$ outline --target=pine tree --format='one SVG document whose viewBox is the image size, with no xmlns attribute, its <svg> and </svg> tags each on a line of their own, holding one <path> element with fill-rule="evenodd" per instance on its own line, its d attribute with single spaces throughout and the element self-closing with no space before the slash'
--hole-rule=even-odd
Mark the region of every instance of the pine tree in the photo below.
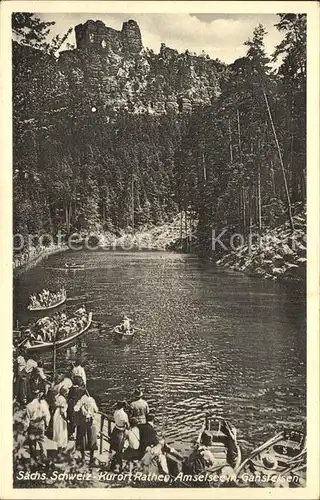
<svg viewBox="0 0 320 500">
<path fill-rule="evenodd" d="M 47 49 L 48 45 L 46 40 L 50 32 L 50 26 L 54 26 L 55 22 L 45 22 L 43 21 L 33 13 L 20 12 L 16 12 L 12 14 L 12 30 L 18 40 L 20 44 L 28 45 L 40 49 Z"/>
</svg>

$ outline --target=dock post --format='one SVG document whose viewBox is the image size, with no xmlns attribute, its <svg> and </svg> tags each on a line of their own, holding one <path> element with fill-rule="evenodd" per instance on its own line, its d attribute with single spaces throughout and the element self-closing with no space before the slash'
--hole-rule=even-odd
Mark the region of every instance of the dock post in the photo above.
<svg viewBox="0 0 320 500">
<path fill-rule="evenodd" d="M 53 351 L 53 386 L 55 382 L 56 370 L 56 345 L 55 340 L 56 340 L 54 336 Z"/>
<path fill-rule="evenodd" d="M 112 420 L 108 419 L 108 436 L 109 440 L 112 432 L 111 425 L 111 421 Z"/>
<path fill-rule="evenodd" d="M 103 449 L 103 433 L 104 419 L 104 415 L 101 415 L 100 413 L 100 451 L 99 451 L 101 456 Z"/>
</svg>

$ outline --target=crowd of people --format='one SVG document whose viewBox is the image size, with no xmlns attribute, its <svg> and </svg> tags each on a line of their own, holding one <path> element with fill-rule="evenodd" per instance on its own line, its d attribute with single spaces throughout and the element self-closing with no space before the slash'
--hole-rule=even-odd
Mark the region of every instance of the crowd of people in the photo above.
<svg viewBox="0 0 320 500">
<path fill-rule="evenodd" d="M 33 327 L 25 329 L 25 338 L 24 347 L 26 348 L 30 347 L 36 343 L 55 342 L 62 340 L 71 336 L 84 329 L 88 322 L 88 314 L 84 306 L 83 306 L 75 312 L 73 317 L 69 318 L 67 316 L 64 312 L 55 312 L 51 317 L 47 316 L 39 319 Z"/>
<path fill-rule="evenodd" d="M 37 354 L 28 354 L 28 347 L 34 342 L 49 342 L 71 335 L 84 327 L 88 320 L 88 315 L 83 305 L 74 314 L 69 320 L 64 312 L 56 312 L 50 317 L 41 318 L 27 334 L 27 342 L 20 346 L 16 352 L 14 371 L 14 405 L 25 412 L 26 433 L 31 457 L 35 459 L 38 446 L 43 460 L 47 455 L 45 440 L 46 436 L 55 442 L 58 454 L 65 450 L 70 442 L 75 441 L 75 449 L 79 451 L 81 461 L 85 463 L 85 453 L 89 450 L 91 467 L 96 465 L 94 454 L 97 449 L 97 432 L 95 415 L 99 410 L 95 399 L 88 394 L 86 373 L 79 358 L 73 363 L 66 375 L 61 374 L 57 376 L 55 381 L 50 381 L 44 372 L 43 365 Z M 130 472 L 135 468 L 148 474 L 169 474 L 167 452 L 172 451 L 155 429 L 155 414 L 151 411 L 141 389 L 135 389 L 131 402 L 117 401 L 112 417 L 114 422 L 109 440 L 110 446 L 108 468 L 115 473 Z M 185 463 L 185 471 L 194 471 L 195 464 L 200 461 L 210 466 L 214 465 L 214 458 L 208 449 L 210 439 L 204 434 L 198 456 L 193 462 Z M 118 327 L 120 331 L 126 332 L 132 329 L 130 318 L 124 315 L 121 323 Z"/>
<path fill-rule="evenodd" d="M 63 287 L 55 293 L 51 292 L 47 289 L 43 289 L 37 294 L 39 295 L 33 294 L 29 296 L 30 303 L 29 307 L 35 308 L 42 307 L 49 307 L 57 303 L 65 297 L 66 291 L 64 287 Z"/>
<path fill-rule="evenodd" d="M 93 416 L 99 410 L 93 398 L 89 396 L 86 387 L 86 375 L 79 359 L 73 364 L 67 376 L 58 376 L 58 382 L 54 384 L 48 380 L 43 370 L 41 361 L 34 355 L 25 358 L 21 352 L 16 360 L 14 370 L 14 404 L 16 408 L 25 410 L 25 418 L 30 454 L 35 459 L 37 444 L 40 449 L 41 457 L 46 459 L 47 453 L 44 443 L 46 435 L 52 439 L 56 444 L 58 452 L 67 449 L 68 441 L 76 439 L 76 447 L 81 453 L 81 457 L 84 462 L 86 449 L 90 451 L 90 462 L 94 460 L 93 454 L 97 447 L 97 437 L 93 421 Z"/>
<path fill-rule="evenodd" d="M 55 385 L 47 379 L 41 363 L 35 355 L 24 357 L 21 352 L 16 360 L 14 370 L 14 404 L 20 409 L 25 410 L 26 431 L 31 457 L 35 458 L 38 446 L 42 459 L 46 458 L 45 436 L 50 437 L 56 444 L 58 453 L 66 449 L 70 441 L 75 441 L 75 449 L 80 452 L 80 460 L 85 463 L 85 453 L 89 450 L 91 466 L 97 465 L 94 454 L 97 449 L 97 432 L 95 415 L 98 411 L 98 406 L 94 398 L 89 395 L 86 386 L 86 374 L 79 358 L 73 363 L 67 375 L 58 375 Z M 155 415 L 150 412 L 148 403 L 144 400 L 141 389 L 135 389 L 132 402 L 120 401 L 116 403 L 113 415 L 114 425 L 110 438 L 110 452 L 109 469 L 115 472 L 132 469 L 136 464 L 149 472 L 156 472 L 156 468 L 164 473 L 168 473 L 165 452 L 168 448 L 154 427 Z"/>
<path fill-rule="evenodd" d="M 110 468 L 116 472 L 120 472 L 124 470 L 132 471 L 133 468 L 139 466 L 145 473 L 160 473 L 169 474 L 168 466 L 165 452 L 170 450 L 161 436 L 159 436 L 154 426 L 155 422 L 155 414 L 150 412 L 148 403 L 143 398 L 143 394 L 140 389 L 136 389 L 133 395 L 133 399 L 130 404 L 125 401 L 121 401 L 117 402 L 113 417 L 115 425 L 110 438 L 110 451 L 111 455 Z"/>
</svg>

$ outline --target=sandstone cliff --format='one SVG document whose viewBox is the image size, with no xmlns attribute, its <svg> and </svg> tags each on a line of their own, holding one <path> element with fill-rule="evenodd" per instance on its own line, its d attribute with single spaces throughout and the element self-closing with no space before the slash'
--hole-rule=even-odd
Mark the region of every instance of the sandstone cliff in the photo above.
<svg viewBox="0 0 320 500">
<path fill-rule="evenodd" d="M 116 111 L 121 109 L 130 112 L 155 114 L 176 113 L 190 113 L 196 106 L 209 105 L 219 93 L 220 88 L 219 81 L 225 69 L 224 65 L 205 56 L 196 56 L 189 53 L 180 54 L 162 44 L 158 55 L 143 47 L 141 34 L 138 24 L 133 20 L 124 23 L 121 32 L 107 27 L 100 21 L 89 20 L 84 24 L 75 27 L 77 49 L 60 52 L 59 67 L 66 77 L 75 100 L 83 104 L 83 112 L 92 108 L 101 109 L 111 108 Z"/>
<path fill-rule="evenodd" d="M 39 126 L 50 127 L 52 123 L 66 119 L 73 121 L 85 119 L 92 114 L 92 110 L 104 113 L 123 111 L 134 113 L 155 115 L 172 114 L 182 115 L 190 113 L 199 106 L 209 106 L 220 93 L 220 83 L 225 74 L 226 66 L 217 60 L 213 60 L 204 54 L 199 56 L 186 52 L 181 54 L 161 43 L 159 54 L 143 47 L 140 29 L 134 19 L 124 23 L 121 32 L 105 26 L 103 22 L 89 20 L 84 24 L 75 27 L 76 41 L 76 49 L 62 51 L 57 59 L 36 49 L 13 42 L 13 72 L 14 112 L 19 111 L 17 121 L 27 123 L 29 129 Z"/>
</svg>

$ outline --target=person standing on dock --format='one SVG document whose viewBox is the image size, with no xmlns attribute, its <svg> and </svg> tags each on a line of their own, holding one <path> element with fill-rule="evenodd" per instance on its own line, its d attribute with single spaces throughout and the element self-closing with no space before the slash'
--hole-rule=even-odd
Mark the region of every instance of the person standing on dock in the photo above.
<svg viewBox="0 0 320 500">
<path fill-rule="evenodd" d="M 80 451 L 83 463 L 85 459 L 85 451 L 90 451 L 90 466 L 94 465 L 94 452 L 98 449 L 97 442 L 97 430 L 94 421 L 94 415 L 98 412 L 98 408 L 94 398 L 85 393 L 78 401 L 74 407 L 75 419 L 77 424 L 76 437 L 76 449 Z"/>
<path fill-rule="evenodd" d="M 155 415 L 150 413 L 147 416 L 147 420 L 146 424 L 139 425 L 140 433 L 140 448 L 139 446 L 140 457 L 143 457 L 148 446 L 154 446 L 158 444 L 159 440 L 157 433 L 154 427 Z"/>
<path fill-rule="evenodd" d="M 116 409 L 114 413 L 114 419 L 115 425 L 112 431 L 110 438 L 110 450 L 115 456 L 116 460 L 113 461 L 116 462 L 121 453 L 122 453 L 125 439 L 125 431 L 130 428 L 128 415 L 125 410 L 126 403 L 123 401 L 118 401 L 116 405 Z M 118 461 L 121 462 L 121 459 Z"/>
<path fill-rule="evenodd" d="M 21 370 L 18 374 L 15 381 L 14 388 L 14 393 L 13 393 L 15 401 L 22 407 L 24 407 L 30 400 L 30 386 L 29 377 L 25 370 Z"/>
<path fill-rule="evenodd" d="M 69 375 L 68 373 L 65 375 L 62 374 L 58 375 L 58 378 L 57 383 L 54 387 L 54 389 L 58 395 L 62 387 L 63 388 L 64 388 L 66 392 L 67 395 L 73 385 L 71 373 Z"/>
<path fill-rule="evenodd" d="M 73 380 L 73 385 L 70 389 L 68 395 L 68 406 L 67 415 L 69 423 L 69 430 L 68 428 L 69 439 L 74 439 L 74 434 L 76 426 L 74 411 L 74 407 L 79 399 L 86 393 L 86 391 L 83 380 L 80 376 L 75 376 Z"/>
<path fill-rule="evenodd" d="M 146 424 L 147 420 L 146 421 L 147 416 L 149 413 L 149 406 L 147 402 L 143 398 L 143 392 L 139 389 L 135 389 L 134 394 L 134 400 L 130 405 L 132 417 L 134 417 L 137 419 L 138 425 L 145 424 Z"/>
<path fill-rule="evenodd" d="M 26 362 L 25 358 L 25 354 L 23 350 L 21 350 L 17 352 L 17 358 L 14 360 L 13 373 L 14 376 L 13 381 L 15 385 L 18 378 L 22 372 L 25 372 Z"/>
<path fill-rule="evenodd" d="M 41 454 L 44 458 L 48 455 L 44 446 L 45 433 L 50 421 L 50 414 L 48 405 L 43 396 L 45 395 L 38 390 L 40 389 L 34 389 L 34 398 L 26 407 L 26 418 L 28 425 L 28 435 L 30 454 L 31 458 L 36 458 L 36 448 L 38 443 Z"/>
<path fill-rule="evenodd" d="M 83 381 L 85 386 L 86 386 L 86 374 L 84 369 L 79 358 L 77 358 L 72 370 L 72 378 L 77 377 L 81 377 Z"/>
<path fill-rule="evenodd" d="M 43 378 L 41 378 L 41 368 L 37 367 L 34 367 L 32 371 L 30 377 L 29 383 L 30 389 L 30 400 L 33 400 L 35 396 L 38 392 L 45 394 L 46 392 L 46 386 Z"/>
<path fill-rule="evenodd" d="M 67 416 L 67 402 L 66 398 L 67 394 L 67 390 L 63 387 L 61 387 L 59 393 L 55 398 L 55 411 L 53 417 L 53 441 L 57 442 L 57 447 L 58 451 L 67 447 L 68 441 Z"/>
</svg>

